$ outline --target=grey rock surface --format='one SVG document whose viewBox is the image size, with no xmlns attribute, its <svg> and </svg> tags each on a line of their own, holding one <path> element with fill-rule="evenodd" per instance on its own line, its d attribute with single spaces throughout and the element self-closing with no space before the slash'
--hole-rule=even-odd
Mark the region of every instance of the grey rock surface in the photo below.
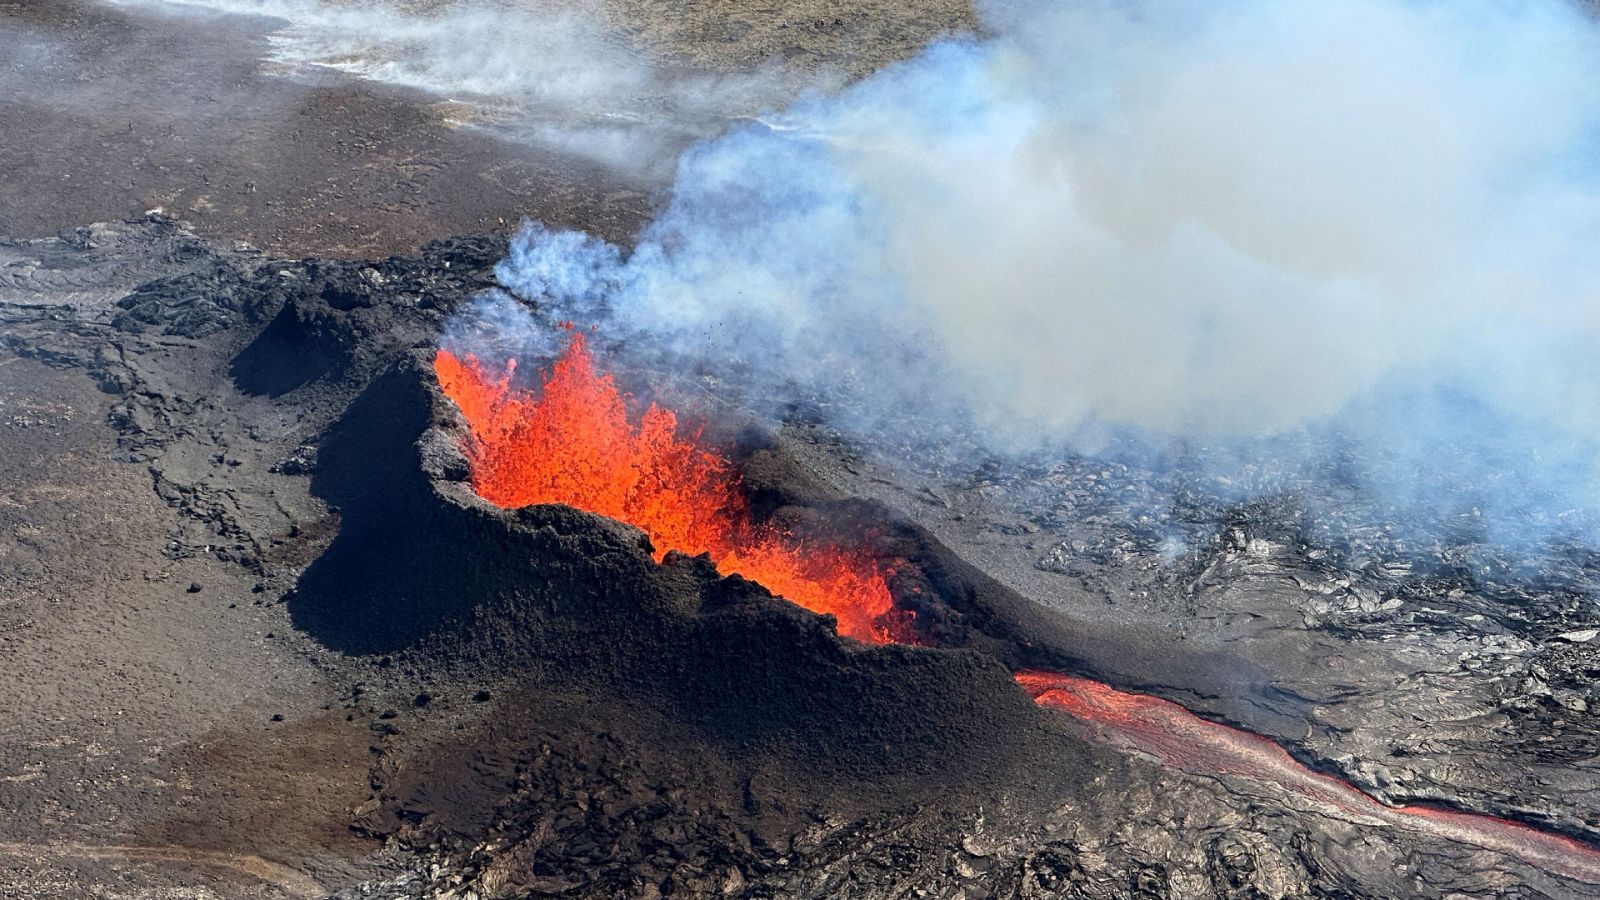
<svg viewBox="0 0 1600 900">
<path fill-rule="evenodd" d="M 1030 708 L 1027 725 L 954 741 L 956 763 L 870 773 L 731 740 L 693 710 L 715 709 L 620 681 L 543 670 L 529 647 L 557 647 L 595 622 L 506 604 L 500 587 L 453 598 L 464 614 L 386 649 L 336 646 L 310 609 L 313 572 L 344 539 L 413 533 L 415 552 L 471 563 L 485 585 L 519 584 L 520 568 L 483 549 L 526 547 L 538 515 L 477 513 L 473 543 L 421 529 L 379 502 L 378 483 L 336 473 L 463 476 L 433 412 L 403 398 L 428 387 L 416 368 L 453 308 L 489 286 L 503 243 L 489 238 L 441 242 L 415 257 L 369 262 L 280 261 L 196 241 L 175 223 L 157 218 L 85 230 L 90 239 L 2 246 L 17 260 L 0 302 L 4 353 L 63 372 L 87 372 L 101 389 L 119 463 L 144 474 L 173 517 L 158 554 L 176 566 L 218 566 L 285 611 L 305 654 L 342 686 L 329 701 L 372 745 L 352 823 L 388 854 L 317 871 L 334 896 L 667 896 L 836 897 L 1583 896 L 1595 890 L 1494 850 L 1334 814 L 1268 781 L 1176 769 L 1066 716 Z M 1231 506 L 1201 488 L 1175 492 L 1150 472 L 1070 458 L 1039 470 L 940 471 L 890 467 L 817 427 L 792 422 L 769 444 L 788 481 L 841 497 L 872 500 L 1038 610 L 1030 652 L 1275 739 L 1304 761 L 1395 803 L 1422 800 L 1501 815 L 1593 840 L 1598 832 L 1592 678 L 1600 668 L 1600 621 L 1589 600 L 1593 564 L 1579 554 L 1550 559 L 1535 579 L 1515 573 L 1482 544 L 1442 544 L 1431 561 L 1347 523 L 1333 542 L 1293 500 Z M 609 602 L 695 608 L 681 588 L 721 582 L 686 560 L 624 578 Z M 918 654 L 991 652 L 893 649 L 867 666 L 884 689 L 919 696 Z M 605 634 L 640 659 L 656 655 L 648 629 Z M 1017 654 L 1018 619 L 970 645 Z M 393 423 L 400 446 L 350 442 Z M 973 715 L 1004 707 L 974 688 Z M 799 706 L 820 723 L 849 711 Z M 585 560 L 562 556 L 551 572 L 581 571 Z M 1186 498 L 1155 519 L 1149 510 L 1171 496 Z M 891 715 L 880 724 L 890 745 L 899 733 Z M 807 674 L 828 686 L 844 669 Z M 584 541 L 614 540 L 577 524 Z M 1007 758 L 992 772 L 974 759 Z"/>
</svg>

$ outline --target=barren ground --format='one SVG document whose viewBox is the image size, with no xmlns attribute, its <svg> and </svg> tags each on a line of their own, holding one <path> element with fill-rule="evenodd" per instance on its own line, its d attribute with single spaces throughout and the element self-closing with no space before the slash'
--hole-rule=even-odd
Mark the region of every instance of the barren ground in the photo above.
<svg viewBox="0 0 1600 900">
<path fill-rule="evenodd" d="M 0 350 L 0 694 L 0 896 L 17 898 L 307 896 L 370 871 L 375 843 L 350 831 L 352 812 L 367 796 L 373 734 L 367 721 L 346 722 L 350 666 L 295 631 L 275 590 L 255 593 L 261 579 L 235 563 L 172 550 L 195 524 L 153 489 L 151 470 L 122 451 L 107 417 L 108 397 L 82 370 L 57 368 Z M 372 257 L 407 252 L 447 235 L 503 231 L 524 215 L 624 238 L 642 220 L 659 185 L 639 183 L 593 165 L 448 124 L 432 97 L 330 75 L 285 77 L 262 65 L 269 22 L 235 17 L 196 23 L 80 0 L 0 1 L 0 235 L 32 239 L 163 209 L 219 242 L 244 241 L 277 256 Z M 691 64 L 735 67 L 788 59 L 793 66 L 835 65 L 861 72 L 968 18 L 958 3 L 907 8 L 823 2 L 776 9 L 698 4 L 688 11 L 641 2 L 620 8 L 617 18 L 644 47 Z M 282 504 L 284 532 L 303 520 L 315 553 L 317 512 L 302 487 Z M 157 273 L 160 260 L 124 260 L 130 271 Z"/>
<path fill-rule="evenodd" d="M 415 391 L 396 361 L 432 342 L 447 310 L 490 282 L 508 224 L 525 215 L 625 239 L 646 216 L 663 186 L 448 123 L 433 98 L 325 74 L 275 75 L 260 64 L 268 24 L 250 19 L 176 20 L 80 0 L 1 2 L 0 129 L 0 810 L 0 898 L 428 897 L 459 888 L 593 895 L 881 896 L 921 888 L 941 896 L 1447 896 L 1581 896 L 1595 887 L 1557 879 L 1506 855 L 1331 817 L 1268 785 L 1176 772 L 998 692 L 949 698 L 951 733 L 1015 726 L 992 741 L 950 738 L 954 768 L 817 771 L 720 734 L 666 687 L 619 687 L 548 669 L 540 652 L 587 633 L 600 656 L 632 634 L 530 613 L 519 582 L 449 603 L 486 602 L 420 647 L 370 648 L 395 621 L 384 590 L 316 597 L 317 575 L 405 548 L 422 573 L 507 547 L 522 550 L 563 527 L 634 562 L 604 525 L 479 512 L 488 551 L 408 532 L 372 490 L 329 489 L 328 448 L 391 422 L 379 375 Z M 1173 562 L 1120 513 L 1150 475 L 1076 460 L 1026 475 L 889 471 L 824 433 L 794 425 L 774 444 L 799 483 L 874 501 L 1055 617 L 1037 641 L 1096 677 L 1179 701 L 1210 718 L 1252 728 L 1389 801 L 1429 800 L 1531 822 L 1594 842 L 1600 833 L 1596 612 L 1579 591 L 1532 591 L 1490 579 L 1430 579 L 1372 553 L 1366 569 L 1308 556 L 1282 509 L 1183 508 L 1191 550 Z M 675 64 L 727 71 L 767 64 L 860 75 L 972 19 L 962 3 L 626 3 L 610 15 L 637 46 Z M 757 596 L 749 621 L 678 615 L 683 586 L 720 584 L 682 560 L 639 582 L 673 610 L 651 626 L 770 629 L 805 636 L 842 672 L 862 663 L 809 620 Z M 346 468 L 418 474 L 407 455 L 431 413 L 393 401 L 423 419 L 393 447 L 344 446 Z M 939 681 L 900 676 L 922 656 L 873 656 L 864 683 L 913 696 Z M 642 671 L 684 660 L 644 628 Z M 939 729 L 884 726 L 883 745 Z M 742 679 L 729 679 L 711 705 L 736 702 Z M 781 669 L 757 643 L 749 671 Z M 836 711 L 786 697 L 825 725 Z M 962 656 L 986 678 L 1000 669 Z"/>
</svg>

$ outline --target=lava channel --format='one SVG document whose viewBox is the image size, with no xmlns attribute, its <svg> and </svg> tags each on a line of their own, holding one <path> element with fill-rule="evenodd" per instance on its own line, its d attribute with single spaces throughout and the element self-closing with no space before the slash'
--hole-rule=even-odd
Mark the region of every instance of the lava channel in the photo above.
<svg viewBox="0 0 1600 900">
<path fill-rule="evenodd" d="M 1100 737 L 1120 747 L 1153 756 L 1167 766 L 1194 774 L 1236 777 L 1276 787 L 1296 795 L 1337 816 L 1355 822 L 1399 827 L 1513 856 L 1548 871 L 1585 882 L 1600 884 L 1600 850 L 1576 840 L 1500 818 L 1420 805 L 1389 807 L 1345 781 L 1307 768 L 1271 739 L 1202 719 L 1178 704 L 1151 696 L 1119 691 L 1093 680 L 1051 672 L 1025 671 L 1014 677 L 1042 707 L 1059 710 L 1085 722 Z"/>
</svg>

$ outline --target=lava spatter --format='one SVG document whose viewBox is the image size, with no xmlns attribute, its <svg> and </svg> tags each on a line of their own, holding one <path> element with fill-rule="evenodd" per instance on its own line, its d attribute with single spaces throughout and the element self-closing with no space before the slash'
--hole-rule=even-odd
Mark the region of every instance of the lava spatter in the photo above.
<svg viewBox="0 0 1600 900">
<path fill-rule="evenodd" d="M 460 356 L 441 348 L 434 364 L 442 389 L 464 414 L 472 434 L 465 449 L 471 463 L 474 489 L 486 500 L 506 508 L 556 502 L 632 524 L 647 533 L 660 559 L 667 551 L 709 555 L 722 573 L 743 575 L 808 610 L 835 615 L 840 633 L 870 643 L 896 642 L 891 626 L 896 610 L 888 586 L 888 567 L 864 552 L 800 541 L 774 527 L 754 522 L 733 464 L 702 443 L 700 432 L 683 429 L 674 413 L 652 404 L 634 419 L 611 375 L 598 371 L 583 334 L 574 332 L 565 351 L 541 377 L 537 390 L 512 386 L 515 360 L 496 372 L 472 355 Z"/>
</svg>

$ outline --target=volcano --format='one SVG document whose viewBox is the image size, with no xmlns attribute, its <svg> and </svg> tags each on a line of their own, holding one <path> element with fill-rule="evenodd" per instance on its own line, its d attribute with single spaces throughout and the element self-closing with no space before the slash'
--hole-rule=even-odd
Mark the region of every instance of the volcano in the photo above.
<svg viewBox="0 0 1600 900">
<path fill-rule="evenodd" d="M 1191 507 L 1219 536 L 1208 558 L 1151 564 L 1134 535 L 1109 544 L 1091 505 L 1140 487 L 1141 474 L 1092 463 L 1040 473 L 995 470 L 925 482 L 886 470 L 803 417 L 775 424 L 728 417 L 731 404 L 678 407 L 656 372 L 608 369 L 616 345 L 603 334 L 549 326 L 556 353 L 474 357 L 439 334 L 491 277 L 503 243 L 463 239 L 382 263 L 283 262 L 213 247 L 161 219 L 99 229 L 94 240 L 41 246 L 40 265 L 126 276 L 96 261 L 150 241 L 185 270 L 93 296 L 79 275 L 71 307 L 12 307 L 7 346 L 109 388 L 118 453 L 152 478 L 179 522 L 164 551 L 175 563 L 243 573 L 238 592 L 177 589 L 188 602 L 259 611 L 344 684 L 303 726 L 321 746 L 354 734 L 358 795 L 321 813 L 352 841 L 384 841 L 410 868 L 378 878 L 499 897 L 668 891 L 695 896 L 883 896 L 915 885 L 1036 897 L 1251 892 L 1404 895 L 1418 880 L 1564 897 L 1587 891 L 1595 876 L 1582 729 L 1563 701 L 1585 667 L 1584 606 L 1558 592 L 1528 593 L 1481 651 L 1464 650 L 1459 630 L 1480 621 L 1492 593 L 1384 568 L 1367 577 L 1306 556 L 1281 538 L 1290 521 L 1273 508 Z M 182 818 L 153 825 L 146 852 L 219 865 L 235 847 Z M 1472 659 L 1474 677 L 1448 687 L 1407 660 L 1436 646 Z M 1072 518 L 1016 515 L 1040 505 L 1038 485 L 1085 498 Z M 1399 731 L 1443 699 L 1461 708 L 1416 741 Z M 1178 602 L 1225 639 L 1157 624 Z M 1360 600 L 1379 576 L 1404 603 L 1397 613 Z M 230 775 L 228 793 L 279 770 L 253 762 Z M 1073 602 L 1040 603 L 1027 591 L 1083 583 Z M 1154 592 L 1150 615 L 1102 598 Z M 1515 641 L 1565 633 L 1532 661 Z M 1525 693 L 1484 701 L 1473 691 L 1528 683 Z M 121 336 L 117 356 L 86 348 L 107 331 Z M 1536 666 L 1539 683 L 1506 680 L 1509 666 Z M 1392 617 L 1415 609 L 1404 645 Z M 268 860 L 300 852 L 292 831 Z"/>
<path fill-rule="evenodd" d="M 1600 25 L 1576 2 L 1172 3 L 529 4 L 454 0 L 38 0 L 0 11 L 0 656 L 0 896 L 294 900 L 600 898 L 961 898 L 965 900 L 1600 896 L 1600 513 L 1596 443 L 1590 139 Z"/>
<path fill-rule="evenodd" d="M 514 389 L 515 358 L 497 375 L 475 358 L 440 349 L 433 364 L 441 388 L 465 418 L 470 435 L 461 446 L 469 461 L 473 488 L 481 496 L 507 509 L 558 503 L 636 525 L 661 552 L 701 555 L 721 572 L 762 583 L 781 598 L 833 619 L 839 635 L 875 644 L 921 642 L 914 629 L 915 615 L 890 594 L 891 563 L 874 559 L 859 546 L 845 552 L 836 544 L 808 547 L 787 530 L 753 520 L 735 464 L 701 444 L 702 430 L 680 435 L 678 416 L 651 403 L 632 421 L 611 375 L 597 371 L 583 334 L 574 333 L 564 351 L 534 385 Z M 1187 772 L 1254 780 L 1301 797 L 1333 814 L 1400 826 L 1510 854 L 1573 879 L 1600 885 L 1600 848 L 1502 819 L 1425 806 L 1386 807 L 1346 782 L 1312 771 L 1269 740 L 1197 718 L 1169 701 L 1118 691 L 1098 682 L 1061 673 L 1022 670 L 1014 678 L 1041 707 L 1067 712 L 1095 733 Z M 948 614 L 952 598 L 930 598 L 913 588 L 924 610 L 930 600 Z M 923 546 L 917 556 L 948 554 L 944 548 Z M 892 564 L 903 569 L 913 564 L 901 558 Z"/>
</svg>

